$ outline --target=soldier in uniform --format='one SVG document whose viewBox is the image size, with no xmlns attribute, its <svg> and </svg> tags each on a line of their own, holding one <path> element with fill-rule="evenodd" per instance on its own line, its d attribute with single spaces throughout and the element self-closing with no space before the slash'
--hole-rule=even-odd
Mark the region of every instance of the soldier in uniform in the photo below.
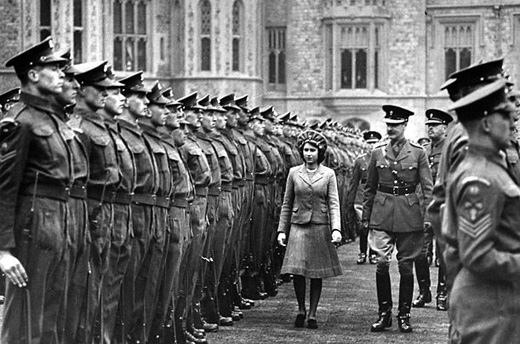
<svg viewBox="0 0 520 344">
<path fill-rule="evenodd" d="M 152 322 L 157 304 L 158 294 L 162 281 L 165 264 L 167 243 L 169 229 L 167 220 L 170 207 L 170 199 L 173 191 L 170 167 L 167 153 L 158 130 L 165 125 L 169 112 L 166 105 L 170 103 L 169 99 L 163 96 L 161 84 L 156 80 L 147 96 L 149 102 L 148 109 L 151 117 L 142 117 L 138 121 L 143 137 L 155 160 L 155 182 L 157 186 L 154 193 L 153 224 L 149 246 L 141 268 L 147 281 L 142 281 L 145 290 L 144 307 L 144 318 L 146 325 L 144 329 L 144 338 L 149 338 Z"/>
<path fill-rule="evenodd" d="M 120 128 L 115 118 L 123 114 L 126 97 L 121 93 L 125 84 L 114 82 L 113 86 L 106 88 L 107 94 L 104 107 L 98 110 L 117 147 L 117 157 L 121 178 L 113 199 L 114 221 L 114 231 L 111 237 L 107 277 L 103 282 L 103 310 L 99 315 L 102 319 L 103 327 L 97 335 L 101 338 L 96 341 L 106 343 L 111 342 L 115 327 L 116 317 L 121 295 L 121 287 L 126 270 L 130 261 L 133 231 L 133 224 L 131 216 L 131 204 L 132 196 L 135 190 L 136 170 L 135 162 L 128 142 L 126 142 L 120 133 Z M 114 81 L 115 77 L 111 68 L 107 66 L 107 76 Z"/>
<path fill-rule="evenodd" d="M 520 222 L 520 189 L 504 162 L 501 152 L 510 146 L 515 126 L 516 108 L 507 98 L 506 80 L 499 79 L 458 100 L 449 108 L 456 111 L 459 121 L 464 127 L 468 135 L 468 148 L 464 158 L 449 174 L 446 193 L 446 205 L 442 230 L 447 246 L 444 252 L 448 276 L 453 281 L 450 297 L 450 322 L 449 337 L 450 343 L 514 343 L 520 338 L 520 329 L 517 325 L 520 313 L 519 298 L 520 259 L 518 252 L 520 241 L 518 229 Z"/>
<path fill-rule="evenodd" d="M 56 114 L 55 99 L 63 90 L 64 74 L 60 68 L 65 61 L 53 51 L 52 38 L 48 38 L 13 57 L 6 63 L 6 67 L 14 67 L 17 76 L 21 82 L 20 102 L 11 107 L 6 115 L 0 122 L 0 190 L 0 216 L 2 220 L 0 226 L 0 267 L 8 282 L 1 337 L 2 343 L 36 343 L 57 341 L 59 306 L 66 295 L 62 285 L 67 278 L 66 274 L 68 250 L 66 234 L 68 191 L 73 182 L 71 152 L 62 131 L 68 129 L 64 121 Z"/>
<path fill-rule="evenodd" d="M 74 171 L 74 182 L 70 190 L 68 205 L 67 232 L 69 247 L 69 265 L 67 270 L 69 278 L 64 285 L 67 291 L 67 296 L 60 312 L 60 340 L 64 342 L 74 342 L 75 340 L 81 314 L 80 311 L 85 294 L 88 275 L 88 266 L 90 251 L 90 234 L 88 226 L 88 219 L 86 197 L 86 188 L 89 172 L 89 163 L 86 150 L 80 138 L 81 132 L 72 132 L 68 129 L 66 140 L 72 153 L 72 159 Z M 76 95 L 80 86 L 74 75 L 80 71 L 73 66 L 70 57 L 70 49 L 60 56 L 68 61 L 63 70 L 65 77 L 63 85 L 63 92 L 56 97 L 56 102 L 58 106 L 56 110 L 57 115 L 64 121 L 68 120 L 68 115 L 76 103 Z"/>
<path fill-rule="evenodd" d="M 132 224 L 131 249 L 130 259 L 122 281 L 120 300 L 114 333 L 112 340 L 117 343 L 124 343 L 144 340 L 143 329 L 146 325 L 144 321 L 144 312 L 145 284 L 147 271 L 142 268 L 153 230 L 153 216 L 155 201 L 153 196 L 157 187 L 155 174 L 156 169 L 154 157 L 147 144 L 140 129 L 137 124 L 138 119 L 149 116 L 148 105 L 149 101 L 146 95 L 150 90 L 143 85 L 142 71 L 130 75 L 118 81 L 123 84 L 122 93 L 127 98 L 122 114 L 116 118 L 121 138 L 126 142 L 134 159 L 136 174 L 134 193 L 130 195 L 131 219 Z M 141 334 L 136 337 L 137 332 Z"/>
<path fill-rule="evenodd" d="M 447 126 L 453 119 L 449 113 L 438 109 L 429 109 L 425 112 L 428 137 L 431 141 L 431 145 L 426 145 L 426 150 L 429 164 L 432 174 L 433 182 L 435 182 L 442 151 L 446 136 Z M 429 269 L 432 259 L 432 250 L 434 233 L 432 228 L 428 228 L 425 232 L 423 252 L 415 261 L 415 267 L 419 289 L 419 296 L 413 302 L 413 307 L 423 307 L 432 300 L 430 289 L 431 282 Z M 437 310 L 446 310 L 446 303 L 447 293 L 445 279 L 444 265 L 439 267 L 438 273 L 437 298 Z M 438 256 L 440 252 L 438 250 L 436 254 Z M 439 245 L 435 245 L 437 249 Z"/>
<path fill-rule="evenodd" d="M 374 332 L 382 331 L 391 326 L 392 301 L 389 268 L 390 262 L 394 248 L 397 248 L 397 254 L 400 277 L 399 291 L 398 324 L 401 332 L 411 332 L 410 311 L 413 294 L 413 262 L 420 254 L 423 244 L 423 230 L 430 223 L 423 216 L 419 200 L 419 196 L 416 192 L 417 184 L 421 185 L 426 205 L 431 197 L 432 179 L 425 152 L 422 147 L 405 139 L 404 134 L 408 119 L 414 113 L 406 109 L 392 105 L 383 105 L 386 114 L 384 120 L 387 124 L 387 133 L 390 139 L 389 144 L 377 146 L 372 152 L 369 164 L 364 195 L 362 222 L 364 228 L 370 228 L 369 238 L 370 246 L 379 255 L 376 272 L 376 281 L 379 310 L 379 317 L 370 330 Z"/>
<path fill-rule="evenodd" d="M 367 145 L 369 152 L 359 156 L 355 161 L 346 199 L 346 207 L 351 214 L 350 218 L 357 221 L 361 221 L 362 206 L 363 200 L 363 192 L 367 179 L 367 169 L 370 158 L 370 151 L 374 144 L 380 141 L 382 137 L 380 133 L 376 131 L 367 131 L 363 133 L 363 138 Z M 368 242 L 367 244 L 368 232 L 362 228 L 359 237 L 359 242 L 360 252 L 356 264 L 364 264 L 367 258 Z M 375 264 L 377 261 L 377 255 L 370 249 L 369 260 L 370 264 Z"/>
<path fill-rule="evenodd" d="M 197 104 L 197 91 L 177 100 L 183 104 L 186 120 L 189 124 L 187 127 L 187 141 L 180 149 L 181 155 L 187 164 L 188 170 L 193 180 L 195 190 L 195 194 L 193 202 L 190 206 L 192 237 L 188 247 L 183 265 L 184 270 L 181 275 L 181 284 L 180 304 L 177 310 L 177 316 L 182 317 L 184 322 L 183 326 L 184 334 L 187 339 L 196 339 L 192 337 L 197 333 L 194 327 L 194 300 L 200 299 L 200 295 L 194 296 L 202 291 L 196 288 L 199 281 L 202 257 L 207 234 L 207 219 L 206 221 L 208 187 L 211 182 L 211 172 L 208 161 L 196 136 L 195 133 L 201 126 L 200 121 L 201 112 L 204 108 Z"/>
<path fill-rule="evenodd" d="M 1 94 L 0 95 L 0 120 L 4 116 L 12 105 L 19 101 L 20 93 L 20 88 L 18 87 L 9 90 Z M 0 305 L 4 304 L 5 298 L 5 288 L 6 284 L 5 275 L 2 273 L 0 273 Z"/>
<path fill-rule="evenodd" d="M 259 107 L 255 107 L 250 111 L 249 126 L 252 128 L 245 132 L 245 137 L 256 145 L 255 166 L 255 184 L 254 189 L 250 243 L 252 259 L 251 270 L 250 274 L 251 278 L 247 280 L 242 291 L 242 295 L 246 298 L 254 300 L 265 299 L 268 295 L 260 289 L 260 275 L 265 254 L 267 248 L 265 244 L 267 235 L 266 220 L 268 216 L 271 187 L 270 182 L 272 175 L 272 168 L 269 160 L 266 155 L 270 153 L 270 148 L 264 140 L 264 125 L 265 119 L 261 116 Z"/>
<path fill-rule="evenodd" d="M 87 185 L 88 207 L 91 240 L 90 265 L 90 270 L 87 293 L 84 305 L 86 310 L 80 323 L 78 335 L 81 341 L 91 342 L 94 334 L 94 327 L 95 321 L 102 307 L 101 302 L 105 291 L 102 287 L 104 278 L 108 278 L 109 256 L 111 238 L 114 234 L 113 201 L 113 195 L 121 180 L 120 172 L 117 157 L 117 148 L 107 127 L 102 116 L 96 112 L 103 108 L 108 94 L 106 88 L 117 84 L 106 76 L 106 67 L 107 61 L 81 64 L 76 66 L 81 72 L 74 76 L 81 86 L 77 95 L 77 103 L 72 117 L 69 122 L 71 126 L 82 133 L 81 137 L 88 153 L 89 161 L 89 180 Z M 95 325 L 103 328 L 102 319 L 98 318 L 101 322 Z"/>
</svg>

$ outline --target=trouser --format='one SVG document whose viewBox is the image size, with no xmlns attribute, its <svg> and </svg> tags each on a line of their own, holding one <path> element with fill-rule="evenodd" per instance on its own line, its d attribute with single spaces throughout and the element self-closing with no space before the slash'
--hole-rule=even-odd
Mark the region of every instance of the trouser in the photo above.
<svg viewBox="0 0 520 344">
<path fill-rule="evenodd" d="M 415 263 L 415 268 L 419 289 L 421 294 L 426 292 L 430 289 L 431 283 L 429 267 L 428 259 L 429 251 L 433 241 L 433 233 L 429 232 L 424 232 L 424 243 L 420 255 L 416 258 Z"/>
<path fill-rule="evenodd" d="M 446 298 L 447 296 L 446 274 L 445 266 L 444 261 L 443 259 L 439 259 L 438 275 L 437 294 L 437 298 Z M 437 257 L 439 257 L 443 254 L 440 252 L 440 245 L 436 244 L 436 253 Z"/>
<path fill-rule="evenodd" d="M 152 225 L 153 213 L 153 207 L 149 205 L 139 204 L 132 203 L 131 208 L 133 231 L 134 236 L 131 239 L 131 253 L 129 262 L 122 282 L 120 301 L 116 318 L 116 324 L 113 337 L 114 343 L 127 343 L 129 334 L 133 332 L 136 326 L 144 327 L 142 322 L 137 325 L 137 320 L 143 321 L 144 305 L 144 295 L 145 291 L 142 283 L 138 286 L 138 280 L 141 269 L 149 244 Z"/>
<path fill-rule="evenodd" d="M 118 307 L 121 295 L 121 287 L 130 259 L 132 246 L 133 228 L 130 205 L 117 204 L 113 203 L 114 215 L 114 229 L 111 238 L 111 243 L 108 260 L 108 271 L 103 281 L 103 289 L 102 300 L 103 308 L 98 315 L 94 336 L 96 343 L 110 343 L 114 332 Z M 99 326 L 103 324 L 102 328 Z"/>
<path fill-rule="evenodd" d="M 254 193 L 254 183 L 251 179 L 251 181 L 247 181 L 243 189 L 243 195 L 242 218 L 242 232 L 240 248 L 241 269 L 249 269 L 251 262 L 251 238 L 252 216 L 252 212 Z"/>
<path fill-rule="evenodd" d="M 203 258 L 200 279 L 200 283 L 203 287 L 203 294 L 201 302 L 201 311 L 204 318 L 209 318 L 210 322 L 215 322 L 217 313 L 216 294 L 217 281 L 215 278 L 216 273 L 215 260 L 216 227 L 219 217 L 219 208 L 220 194 L 218 195 L 208 195 L 207 215 L 208 221 L 207 232 L 207 236 L 203 253 Z"/>
<path fill-rule="evenodd" d="M 268 215 L 270 200 L 270 185 L 262 184 L 255 184 L 254 191 L 254 195 L 252 207 L 250 243 L 251 264 L 247 275 L 243 276 L 244 284 L 244 288 L 243 293 L 246 298 L 254 298 L 258 288 L 258 277 L 261 271 L 265 253 L 267 229 Z"/>
<path fill-rule="evenodd" d="M 189 226 L 189 217 L 185 207 L 174 206 L 170 208 L 168 218 L 170 231 L 168 236 L 165 262 L 163 272 L 163 278 L 161 282 L 153 320 L 152 327 L 149 337 L 150 343 L 162 343 L 166 327 L 171 327 L 171 323 L 173 315 L 169 318 L 170 305 L 175 303 L 177 296 L 177 289 L 175 285 L 178 281 L 178 277 L 181 263 L 182 246 L 185 240 Z"/>
<path fill-rule="evenodd" d="M 368 229 L 364 229 L 360 226 L 359 225 L 360 230 L 359 235 L 359 241 L 360 253 L 363 254 L 367 254 L 367 250 L 369 249 L 368 244 Z M 358 204 L 355 204 L 354 207 L 355 214 L 355 218 L 352 219 L 352 221 L 356 221 L 358 223 L 360 222 L 362 213 L 362 205 Z M 371 255 L 376 253 L 374 253 L 371 248 L 368 253 Z"/>
<path fill-rule="evenodd" d="M 198 303 L 201 297 L 202 289 L 199 283 L 200 270 L 202 265 L 202 255 L 207 232 L 207 221 L 206 217 L 207 203 L 207 196 L 196 195 L 194 200 L 190 208 L 190 214 L 192 234 L 192 239 L 187 252 L 186 262 L 187 268 L 185 271 L 185 279 L 183 285 L 185 289 L 180 295 L 183 299 L 184 309 L 182 315 L 184 321 L 188 326 L 192 326 L 192 320 L 187 318 L 192 316 L 191 311 L 194 303 Z"/>
<path fill-rule="evenodd" d="M 93 340 L 93 331 L 95 319 L 98 314 L 104 307 L 101 302 L 103 298 L 103 280 L 108 271 L 108 262 L 111 240 L 111 236 L 113 232 L 113 207 L 111 203 L 100 203 L 100 201 L 89 199 L 87 201 L 89 212 L 89 217 L 91 242 L 89 266 L 90 264 L 86 296 L 84 300 L 77 337 L 79 343 L 91 343 Z M 104 326 L 101 322 L 100 327 Z"/>
<path fill-rule="evenodd" d="M 389 267 L 391 259 L 394 249 L 397 249 L 397 258 L 400 277 L 399 292 L 399 302 L 398 315 L 406 315 L 410 313 L 413 294 L 413 261 L 420 255 L 423 244 L 423 231 L 400 233 L 371 229 L 369 234 L 370 238 L 370 246 L 379 256 L 376 271 L 376 285 L 378 297 L 379 311 L 381 312 L 391 310 L 392 306 Z"/>
<path fill-rule="evenodd" d="M 60 311 L 62 328 L 62 342 L 67 343 L 76 343 L 76 336 L 80 320 L 82 305 L 86 294 L 88 277 L 91 239 L 88 224 L 88 208 L 86 200 L 75 198 L 69 198 L 68 203 L 69 210 L 67 227 L 68 227 L 70 254 L 69 279 L 67 288 L 66 307 Z"/>
<path fill-rule="evenodd" d="M 68 260 L 67 230 L 66 226 L 67 214 L 67 206 L 66 202 L 40 197 L 36 197 L 33 204 L 32 197 L 19 196 L 14 226 L 15 232 L 16 248 L 11 251 L 24 267 L 28 277 L 27 287 L 21 289 L 9 282 L 6 289 L 6 298 L 2 328 L 1 342 L 26 344 L 33 343 L 57 343 L 58 329 L 58 319 L 61 303 L 65 298 L 67 275 Z M 30 326 L 31 339 L 27 338 L 29 322 Z M 34 204 L 34 212 L 30 210 Z"/>
</svg>

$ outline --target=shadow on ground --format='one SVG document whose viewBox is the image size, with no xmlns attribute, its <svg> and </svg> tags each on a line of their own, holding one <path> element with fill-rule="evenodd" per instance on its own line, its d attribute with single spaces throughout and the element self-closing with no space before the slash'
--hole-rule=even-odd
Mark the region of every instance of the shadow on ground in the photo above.
<svg viewBox="0 0 520 344">
<path fill-rule="evenodd" d="M 208 334 L 208 341 L 212 344 L 237 343 L 258 344 L 277 343 L 369 343 L 374 344 L 403 343 L 446 343 L 448 328 L 447 312 L 440 312 L 435 309 L 435 300 L 422 309 L 413 308 L 411 322 L 415 330 L 409 334 L 399 333 L 395 319 L 398 291 L 398 280 L 397 263 L 394 257 L 391 268 L 394 308 L 394 323 L 391 329 L 382 333 L 370 333 L 370 324 L 377 319 L 377 301 L 375 289 L 375 265 L 356 265 L 358 246 L 357 242 L 341 246 L 338 250 L 343 270 L 343 276 L 324 280 L 322 296 L 317 314 L 319 328 L 315 330 L 294 328 L 293 324 L 297 309 L 292 283 L 281 285 L 276 297 L 257 302 L 254 308 L 244 311 L 244 318 L 232 327 L 222 327 L 218 333 Z M 430 267 L 432 282 L 432 292 L 436 292 L 437 268 Z M 417 285 L 415 280 L 415 290 Z"/>
</svg>

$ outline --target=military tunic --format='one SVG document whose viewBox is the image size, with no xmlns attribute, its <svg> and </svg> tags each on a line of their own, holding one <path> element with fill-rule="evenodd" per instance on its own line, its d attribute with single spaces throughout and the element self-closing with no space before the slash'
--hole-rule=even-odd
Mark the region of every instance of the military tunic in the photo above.
<svg viewBox="0 0 520 344">
<path fill-rule="evenodd" d="M 0 181 L 0 219 L 0 249 L 9 250 L 18 258 L 25 269 L 29 279 L 28 290 L 31 296 L 31 312 L 30 316 L 32 337 L 32 341 L 38 342 L 51 339 L 57 335 L 57 327 L 59 304 L 65 296 L 62 285 L 67 276 L 63 274 L 68 263 L 63 259 L 67 249 L 66 236 L 67 188 L 73 184 L 73 173 L 71 152 L 61 131 L 67 126 L 56 114 L 48 100 L 22 92 L 19 103 L 10 108 L 5 118 L 0 121 Z M 27 343 L 25 330 L 28 325 L 24 297 L 25 290 L 8 282 L 7 287 L 1 341 L 5 343 Z M 50 288 L 56 288 L 57 293 L 47 293 Z"/>
<path fill-rule="evenodd" d="M 471 144 L 464 160 L 453 170 L 448 180 L 445 215 L 443 219 L 442 234 L 446 241 L 447 246 L 444 252 L 446 262 L 448 281 L 452 286 L 450 300 L 450 343 L 515 343 L 520 337 L 520 328 L 517 323 L 520 313 L 520 254 L 520 234 L 518 230 L 520 223 L 520 190 L 497 151 Z"/>
</svg>

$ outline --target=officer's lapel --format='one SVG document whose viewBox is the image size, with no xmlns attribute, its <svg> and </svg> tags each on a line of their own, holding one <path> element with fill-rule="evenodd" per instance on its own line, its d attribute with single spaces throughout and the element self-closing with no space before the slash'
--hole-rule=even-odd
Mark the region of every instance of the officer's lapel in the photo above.
<svg viewBox="0 0 520 344">
<path fill-rule="evenodd" d="M 404 159 L 408 157 L 411 152 L 411 147 L 408 141 L 406 141 L 401 150 L 399 154 L 396 159 L 396 161 L 399 161 Z"/>
</svg>

